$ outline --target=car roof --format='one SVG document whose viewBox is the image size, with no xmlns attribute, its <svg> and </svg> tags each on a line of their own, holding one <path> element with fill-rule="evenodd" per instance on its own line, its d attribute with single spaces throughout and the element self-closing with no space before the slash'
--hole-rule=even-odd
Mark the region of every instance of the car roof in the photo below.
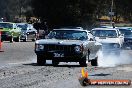
<svg viewBox="0 0 132 88">
<path fill-rule="evenodd" d="M 80 31 L 86 31 L 88 30 L 78 29 L 74 29 L 66 28 L 63 28 L 59 29 L 52 29 L 55 30 L 69 30 Z"/>
<path fill-rule="evenodd" d="M 132 27 L 118 27 L 118 29 L 132 29 Z"/>
<path fill-rule="evenodd" d="M 94 30 L 117 30 L 117 28 L 93 28 L 95 29 L 91 29 Z"/>
</svg>

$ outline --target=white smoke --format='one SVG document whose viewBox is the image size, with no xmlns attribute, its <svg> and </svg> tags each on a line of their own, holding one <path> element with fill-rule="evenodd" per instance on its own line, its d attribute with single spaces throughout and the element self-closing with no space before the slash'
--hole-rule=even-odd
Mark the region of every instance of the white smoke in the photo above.
<svg viewBox="0 0 132 88">
<path fill-rule="evenodd" d="M 107 57 L 103 57 L 102 52 L 103 51 L 99 51 L 98 54 L 98 61 L 99 67 L 113 67 L 118 65 L 127 64 L 131 64 L 132 62 L 132 57 L 131 59 L 132 55 L 131 53 L 131 56 L 129 52 L 132 52 L 132 51 L 130 51 L 126 50 L 128 51 L 122 50 L 120 56 L 108 55 Z"/>
</svg>

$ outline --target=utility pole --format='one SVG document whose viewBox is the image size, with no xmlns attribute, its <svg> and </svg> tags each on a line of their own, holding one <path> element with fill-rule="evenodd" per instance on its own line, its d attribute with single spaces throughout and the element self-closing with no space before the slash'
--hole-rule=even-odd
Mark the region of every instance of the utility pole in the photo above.
<svg viewBox="0 0 132 88">
<path fill-rule="evenodd" d="M 19 7 L 19 17 L 21 23 L 22 20 L 22 0 L 20 0 L 18 1 Z"/>
<path fill-rule="evenodd" d="M 114 14 L 113 9 L 113 0 L 111 1 L 111 5 L 110 18 L 110 23 L 112 26 L 112 19 Z"/>
</svg>

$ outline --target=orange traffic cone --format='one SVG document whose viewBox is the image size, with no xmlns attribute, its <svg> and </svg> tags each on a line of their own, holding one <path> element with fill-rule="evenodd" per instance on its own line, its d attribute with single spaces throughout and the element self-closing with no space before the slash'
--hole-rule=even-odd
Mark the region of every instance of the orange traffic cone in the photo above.
<svg viewBox="0 0 132 88">
<path fill-rule="evenodd" d="M 2 49 L 2 40 L 1 42 L 2 37 L 1 39 L 1 34 L 2 34 L 0 30 L 0 52 L 4 52 Z"/>
</svg>

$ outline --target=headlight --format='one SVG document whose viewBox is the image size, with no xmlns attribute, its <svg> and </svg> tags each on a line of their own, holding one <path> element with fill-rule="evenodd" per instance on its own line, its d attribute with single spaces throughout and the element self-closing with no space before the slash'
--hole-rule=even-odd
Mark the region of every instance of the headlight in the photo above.
<svg viewBox="0 0 132 88">
<path fill-rule="evenodd" d="M 39 47 L 38 48 L 42 50 L 44 49 L 44 45 L 39 45 Z"/>
<path fill-rule="evenodd" d="M 36 50 L 44 50 L 44 45 L 36 45 Z"/>
<path fill-rule="evenodd" d="M 76 52 L 80 53 L 81 51 L 81 47 L 79 46 L 75 46 L 74 48 L 75 52 Z"/>
<path fill-rule="evenodd" d="M 114 48 L 120 48 L 120 45 L 118 44 L 114 44 Z"/>
</svg>

